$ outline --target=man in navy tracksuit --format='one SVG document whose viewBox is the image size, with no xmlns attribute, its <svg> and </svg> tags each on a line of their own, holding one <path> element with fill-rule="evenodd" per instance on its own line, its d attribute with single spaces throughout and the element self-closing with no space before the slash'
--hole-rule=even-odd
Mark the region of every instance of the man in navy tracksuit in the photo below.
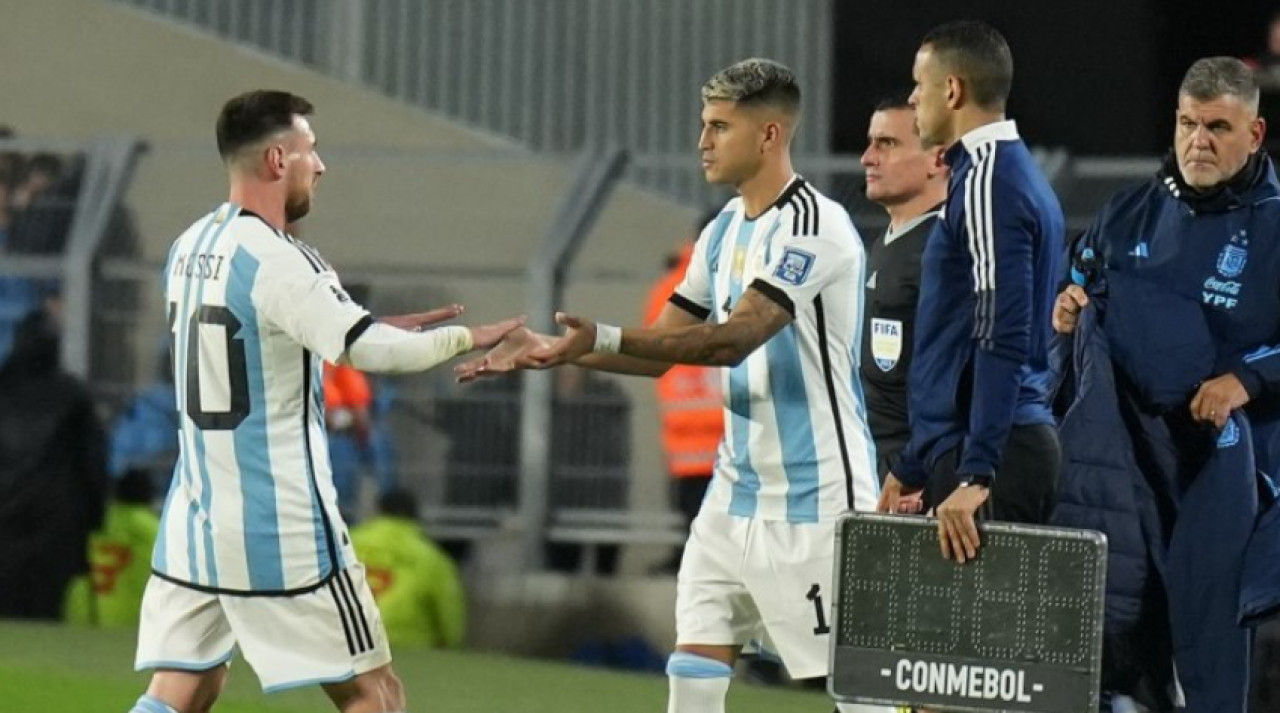
<svg viewBox="0 0 1280 713">
<path fill-rule="evenodd" d="M 1266 126 L 1258 114 L 1259 88 L 1248 67 L 1232 57 L 1201 59 L 1187 71 L 1179 91 L 1174 150 L 1153 180 L 1112 197 L 1091 229 L 1073 247 L 1077 282 L 1058 295 L 1052 316 L 1057 332 L 1073 335 L 1086 305 L 1098 315 L 1085 324 L 1098 324 L 1115 382 L 1110 393 L 1087 398 L 1088 380 L 1064 417 L 1062 431 L 1066 454 L 1060 524 L 1100 529 L 1108 533 L 1112 558 L 1129 557 L 1127 567 L 1108 576 L 1103 686 L 1117 693 L 1138 695 L 1156 709 L 1170 706 L 1175 672 L 1188 710 L 1198 713 L 1244 713 L 1250 637 L 1244 626 L 1273 612 L 1280 578 L 1280 540 L 1267 523 L 1274 522 L 1275 477 L 1280 460 L 1280 187 L 1270 160 L 1260 149 Z M 1103 447 L 1096 398 L 1108 398 L 1124 436 L 1123 448 Z M 1251 446 L 1250 461 L 1232 470 L 1213 467 L 1238 444 Z"/>
<path fill-rule="evenodd" d="M 924 38 L 912 71 L 916 84 L 912 97 L 921 139 L 946 146 L 951 177 L 945 209 L 924 250 L 914 358 L 909 377 L 911 435 L 908 445 L 893 462 L 878 507 L 885 512 L 911 511 L 914 494 L 923 491 L 925 505 L 936 510 L 943 555 L 963 562 L 976 556 L 979 544 L 974 515 L 991 498 L 990 516 L 998 520 L 1043 524 L 1052 512 L 1060 455 L 1047 398 L 1050 318 L 1063 246 L 1064 221 L 1060 205 L 1004 110 L 1012 81 L 1012 60 L 1006 41 L 996 30 L 979 22 L 960 21 L 938 27 Z"/>
</svg>

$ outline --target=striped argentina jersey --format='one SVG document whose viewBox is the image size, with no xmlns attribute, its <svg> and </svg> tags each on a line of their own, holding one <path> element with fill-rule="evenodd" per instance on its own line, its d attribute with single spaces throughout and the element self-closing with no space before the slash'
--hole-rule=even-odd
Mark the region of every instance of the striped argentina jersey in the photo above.
<svg viewBox="0 0 1280 713">
<path fill-rule="evenodd" d="M 754 218 L 745 215 L 741 198 L 734 198 L 702 232 L 684 280 L 677 288 L 670 301 L 698 317 L 724 323 L 747 288 L 756 288 L 790 311 L 795 319 L 735 367 L 721 369 L 726 429 L 717 454 L 714 478 L 702 507 L 741 516 L 792 522 L 817 522 L 851 509 L 873 510 L 878 494 L 873 451 L 858 376 L 866 259 L 861 240 L 845 209 L 796 176 L 770 208 Z"/>
<path fill-rule="evenodd" d="M 180 449 L 152 560 L 153 572 L 176 583 L 227 593 L 293 593 L 316 588 L 355 559 L 336 502 L 325 435 L 322 387 L 322 360 L 335 361 L 372 318 L 343 291 L 335 273 L 314 250 L 229 202 L 193 224 L 172 246 L 164 275 L 179 420 Z"/>
</svg>

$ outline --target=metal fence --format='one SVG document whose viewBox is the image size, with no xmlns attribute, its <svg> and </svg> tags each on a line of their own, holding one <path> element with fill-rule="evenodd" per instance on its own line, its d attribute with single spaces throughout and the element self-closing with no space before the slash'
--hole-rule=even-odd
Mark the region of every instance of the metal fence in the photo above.
<svg viewBox="0 0 1280 713">
<path fill-rule="evenodd" d="M 96 260 L 105 255 L 130 253 L 135 239 L 122 199 L 144 145 L 133 137 L 116 137 L 87 142 L 0 140 L 0 179 L 4 184 L 0 212 L 4 216 L 0 246 L 0 360 L 6 353 L 14 325 L 27 311 L 51 304 L 60 312 L 65 329 L 62 341 L 62 362 L 69 371 L 97 382 L 116 382 L 131 377 L 132 353 L 113 331 L 104 311 L 135 306 L 132 293 L 94 284 Z"/>
<path fill-rule="evenodd" d="M 700 86 L 715 70 L 749 56 L 765 56 L 786 63 L 798 73 L 805 91 L 804 124 L 796 139 L 797 152 L 825 155 L 829 148 L 832 83 L 832 0 L 421 0 L 114 0 L 150 11 L 348 80 L 375 87 L 388 95 L 545 152 L 574 152 L 585 146 L 617 145 L 629 151 L 639 163 L 636 180 L 683 200 L 705 202 L 712 191 L 691 171 L 649 170 L 651 163 L 695 166 Z"/>
</svg>

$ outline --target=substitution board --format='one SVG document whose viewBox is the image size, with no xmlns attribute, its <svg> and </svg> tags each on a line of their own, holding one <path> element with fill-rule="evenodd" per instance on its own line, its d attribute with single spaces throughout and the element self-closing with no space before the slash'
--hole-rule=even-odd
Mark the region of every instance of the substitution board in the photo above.
<svg viewBox="0 0 1280 713">
<path fill-rule="evenodd" d="M 977 558 L 961 565 L 941 557 L 936 520 L 920 517 L 849 514 L 838 525 L 831 692 L 838 701 L 924 706 L 951 711 L 1024 711 L 1030 713 L 1081 713 L 1098 710 L 1106 552 L 1106 538 L 1098 532 L 998 523 L 980 523 L 982 545 Z"/>
</svg>

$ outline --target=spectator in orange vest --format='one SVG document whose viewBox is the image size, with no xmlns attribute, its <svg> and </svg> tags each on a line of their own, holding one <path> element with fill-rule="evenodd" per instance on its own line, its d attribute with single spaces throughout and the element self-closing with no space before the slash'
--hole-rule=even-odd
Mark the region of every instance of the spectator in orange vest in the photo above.
<svg viewBox="0 0 1280 713">
<path fill-rule="evenodd" d="M 719 369 L 676 364 L 664 375 L 656 380 L 657 396 L 662 417 L 662 444 L 669 472 L 673 479 L 671 491 L 673 504 L 685 517 L 687 528 L 697 514 L 712 477 L 717 449 L 723 434 L 723 408 Z M 703 227 L 716 217 L 717 211 L 700 217 L 678 252 L 669 257 L 667 273 L 652 287 L 647 300 L 644 323 L 649 326 L 655 321 L 675 289 L 683 279 L 692 257 L 694 244 Z M 677 572 L 683 553 L 683 546 L 677 546 L 670 561 L 660 566 L 661 571 Z"/>
<path fill-rule="evenodd" d="M 359 480 L 361 469 L 368 460 L 370 441 L 372 392 L 366 375 L 348 365 L 335 365 L 326 363 L 324 370 L 324 390 L 326 426 L 329 434 L 330 454 L 334 483 L 338 495 L 339 507 L 348 523 L 356 521 L 359 510 Z"/>
</svg>

